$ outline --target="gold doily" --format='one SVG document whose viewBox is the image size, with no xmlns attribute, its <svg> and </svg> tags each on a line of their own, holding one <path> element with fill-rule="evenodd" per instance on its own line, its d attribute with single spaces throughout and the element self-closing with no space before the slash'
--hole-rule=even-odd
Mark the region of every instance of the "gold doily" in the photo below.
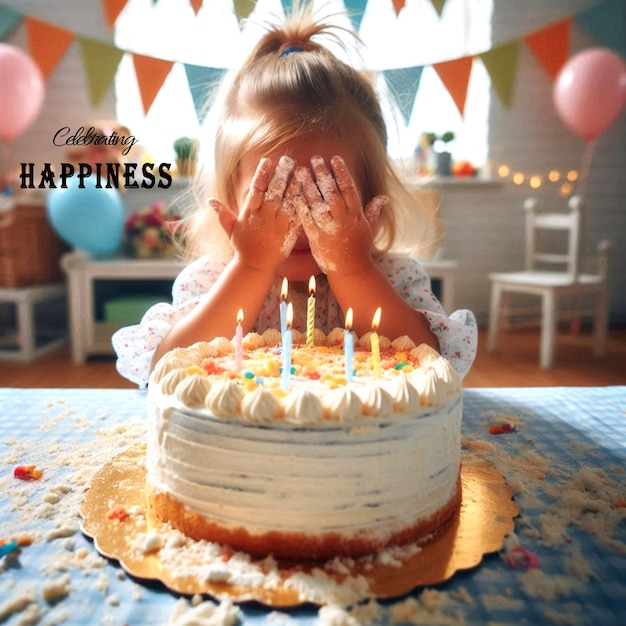
<svg viewBox="0 0 626 626">
<path fill-rule="evenodd" d="M 108 518 L 112 508 L 147 510 L 145 495 L 145 446 L 137 446 L 116 457 L 104 466 L 94 477 L 81 510 L 83 532 L 94 540 L 96 548 L 102 555 L 119 561 L 124 570 L 137 578 L 158 580 L 173 591 L 185 594 L 208 594 L 218 599 L 230 598 L 236 602 L 255 600 L 272 607 L 289 607 L 309 602 L 320 603 L 319 597 L 304 598 L 293 588 L 283 583 L 296 569 L 306 573 L 312 566 L 306 563 L 278 564 L 282 582 L 273 588 L 243 586 L 226 582 L 214 582 L 192 577 L 182 578 L 174 575 L 167 563 L 159 558 L 159 551 L 145 555 L 135 547 L 136 539 L 149 531 L 159 532 L 161 524 L 147 516 L 133 516 L 132 520 L 114 521 Z M 461 472 L 462 486 L 462 503 L 460 509 L 436 535 L 420 545 L 421 550 L 402 560 L 401 565 L 383 565 L 375 559 L 357 560 L 348 575 L 364 577 L 368 581 L 370 596 L 381 599 L 403 595 L 418 586 L 431 585 L 447 580 L 457 572 L 477 566 L 485 554 L 500 550 L 504 537 L 513 530 L 515 517 L 520 510 L 512 500 L 512 492 L 499 472 L 488 463 L 464 460 Z M 346 579 L 346 574 L 326 573 L 339 584 Z"/>
</svg>

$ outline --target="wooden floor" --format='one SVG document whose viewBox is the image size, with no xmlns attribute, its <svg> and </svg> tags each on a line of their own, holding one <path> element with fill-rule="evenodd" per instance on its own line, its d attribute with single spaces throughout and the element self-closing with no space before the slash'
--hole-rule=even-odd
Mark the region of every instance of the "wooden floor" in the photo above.
<svg viewBox="0 0 626 626">
<path fill-rule="evenodd" d="M 501 333 L 499 352 L 491 354 L 485 350 L 485 334 L 482 330 L 479 337 L 479 349 L 473 368 L 464 380 L 464 387 L 521 387 L 626 385 L 626 328 L 610 332 L 607 354 L 603 357 L 594 357 L 591 348 L 591 338 L 586 334 L 574 337 L 562 332 L 558 338 L 555 367 L 550 370 L 541 370 L 538 365 L 539 336 L 536 330 L 522 330 Z M 62 348 L 29 364 L 0 361 L 0 387 L 63 388 L 134 388 L 133 384 L 123 378 L 116 372 L 114 358 L 91 358 L 84 366 L 72 363 L 68 348 Z"/>
</svg>

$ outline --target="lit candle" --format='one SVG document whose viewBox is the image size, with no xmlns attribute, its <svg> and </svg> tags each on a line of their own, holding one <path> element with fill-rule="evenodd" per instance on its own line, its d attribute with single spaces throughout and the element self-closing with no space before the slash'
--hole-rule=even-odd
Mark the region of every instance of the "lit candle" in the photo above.
<svg viewBox="0 0 626 626">
<path fill-rule="evenodd" d="M 283 388 L 286 392 L 289 386 L 291 370 L 292 348 L 292 332 L 291 328 L 293 319 L 293 307 L 291 302 L 288 303 L 286 314 L 286 329 L 283 335 L 282 345 L 283 359 L 283 369 L 282 373 L 283 383 Z"/>
<path fill-rule="evenodd" d="M 354 338 L 351 331 L 353 319 L 353 311 L 351 307 L 347 311 L 345 319 L 344 344 L 345 366 L 346 379 L 349 383 L 352 379 L 353 373 L 354 342 Z"/>
<path fill-rule="evenodd" d="M 288 281 L 286 277 L 284 277 L 282 283 L 280 295 L 280 308 L 281 340 L 284 335 L 286 330 L 286 313 L 287 303 L 288 285 Z"/>
<path fill-rule="evenodd" d="M 242 324 L 244 317 L 243 310 L 239 309 L 237 316 L 237 324 L 235 338 L 235 350 L 236 364 L 237 372 L 240 372 L 242 368 L 243 356 L 243 331 Z"/>
<path fill-rule="evenodd" d="M 379 327 L 381 316 L 381 309 L 379 306 L 375 312 L 372 323 L 371 341 L 372 363 L 373 372 L 375 378 L 379 378 L 381 374 L 380 345 L 379 342 L 379 337 L 377 331 Z"/>
<path fill-rule="evenodd" d="M 306 346 L 308 347 L 313 345 L 313 338 L 315 322 L 315 296 L 316 284 L 315 277 L 311 275 L 309 282 L 309 297 L 307 303 L 307 316 L 306 339 Z"/>
</svg>

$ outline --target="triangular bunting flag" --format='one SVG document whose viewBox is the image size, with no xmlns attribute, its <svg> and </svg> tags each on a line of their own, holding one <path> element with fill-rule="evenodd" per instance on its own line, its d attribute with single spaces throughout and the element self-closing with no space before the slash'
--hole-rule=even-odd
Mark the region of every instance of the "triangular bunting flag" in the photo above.
<svg viewBox="0 0 626 626">
<path fill-rule="evenodd" d="M 233 4 L 236 17 L 241 26 L 242 21 L 248 18 L 254 9 L 256 4 L 256 0 L 233 0 Z"/>
<path fill-rule="evenodd" d="M 21 22 L 22 16 L 16 11 L 10 7 L 0 5 L 0 40 L 2 40 L 9 35 L 12 30 Z"/>
<path fill-rule="evenodd" d="M 512 100 L 518 61 L 519 47 L 519 40 L 509 43 L 494 47 L 490 50 L 479 55 L 489 74 L 492 84 L 498 95 L 503 105 L 510 107 Z"/>
<path fill-rule="evenodd" d="M 213 103 L 216 91 L 223 77 L 227 70 L 219 68 L 211 68 L 197 65 L 185 64 L 184 66 L 198 121 L 200 125 L 202 125 L 210 107 Z"/>
<path fill-rule="evenodd" d="M 290 15 L 294 7 L 293 6 L 293 0 L 281 0 L 281 3 L 284 15 L 286 16 Z"/>
<path fill-rule="evenodd" d="M 91 102 L 94 107 L 98 106 L 113 80 L 119 64 L 124 52 L 113 45 L 95 41 L 91 39 L 79 37 L 78 40 L 80 47 L 90 93 Z"/>
<path fill-rule="evenodd" d="M 128 4 L 128 0 L 102 0 L 102 10 L 104 14 L 104 19 L 108 27 L 112 29 L 115 25 L 120 13 L 124 10 L 124 7 Z"/>
<path fill-rule="evenodd" d="M 26 15 L 25 19 L 27 42 L 30 55 L 35 62 L 39 67 L 46 80 L 58 64 L 70 45 L 74 41 L 75 35 L 70 32 L 34 18 Z"/>
<path fill-rule="evenodd" d="M 463 116 L 467 92 L 473 61 L 473 57 L 464 57 L 456 60 L 434 64 L 433 67 L 453 99 L 462 117 Z"/>
<path fill-rule="evenodd" d="M 110 30 L 113 28 L 119 15 L 126 5 L 129 0 L 102 0 L 102 7 L 106 23 Z"/>
<path fill-rule="evenodd" d="M 406 0 L 392 0 L 394 9 L 396 16 L 398 16 L 400 12 L 404 7 L 406 3 Z"/>
<path fill-rule="evenodd" d="M 344 4 L 354 31 L 358 33 L 360 28 L 364 13 L 367 2 L 367 0 L 344 0 Z"/>
<path fill-rule="evenodd" d="M 575 16 L 575 23 L 601 45 L 612 49 L 626 57 L 626 3 L 622 0 L 606 0 L 601 3 L 590 7 Z"/>
<path fill-rule="evenodd" d="M 407 124 L 408 124 L 410 119 L 423 70 L 423 66 L 416 66 L 405 68 L 384 70 L 383 73 L 386 83 Z"/>
<path fill-rule="evenodd" d="M 524 42 L 527 47 L 532 53 L 549 76 L 554 80 L 562 67 L 569 58 L 570 50 L 570 37 L 572 18 L 566 18 L 531 33 L 524 37 Z"/>
<path fill-rule="evenodd" d="M 190 0 L 190 3 L 194 12 L 196 16 L 203 4 L 203 0 Z"/>
<path fill-rule="evenodd" d="M 431 2 L 440 17 L 442 14 L 443 10 L 446 0 L 431 0 Z"/>
<path fill-rule="evenodd" d="M 174 61 L 169 61 L 132 53 L 132 55 L 135 71 L 144 109 L 144 113 L 147 114 L 155 98 L 174 65 Z"/>
</svg>

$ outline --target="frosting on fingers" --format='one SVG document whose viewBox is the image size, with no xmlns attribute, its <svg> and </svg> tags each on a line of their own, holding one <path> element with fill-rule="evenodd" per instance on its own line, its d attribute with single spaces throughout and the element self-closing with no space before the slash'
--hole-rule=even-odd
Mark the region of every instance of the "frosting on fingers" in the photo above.
<svg viewBox="0 0 626 626">
<path fill-rule="evenodd" d="M 322 157 L 316 155 L 311 158 L 311 165 L 316 178 L 317 186 L 322 195 L 324 200 L 329 203 L 339 198 L 339 192 L 336 181 L 333 176 Z"/>
<path fill-rule="evenodd" d="M 280 159 L 273 176 L 270 181 L 265 196 L 265 200 L 279 200 L 283 198 L 290 177 L 294 169 L 295 163 L 290 157 L 283 155 Z"/>
<path fill-rule="evenodd" d="M 272 174 L 272 163 L 270 159 L 266 158 L 262 158 L 259 162 L 258 166 L 250 183 L 250 187 L 246 201 L 247 209 L 254 210 L 260 208 L 264 195 L 268 188 L 269 181 Z"/>
</svg>

